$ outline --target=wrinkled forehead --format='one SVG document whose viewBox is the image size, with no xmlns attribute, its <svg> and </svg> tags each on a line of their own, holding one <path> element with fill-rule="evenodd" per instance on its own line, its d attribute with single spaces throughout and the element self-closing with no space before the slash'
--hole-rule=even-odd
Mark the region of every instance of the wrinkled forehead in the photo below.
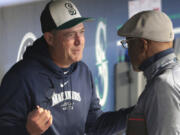
<svg viewBox="0 0 180 135">
<path fill-rule="evenodd" d="M 68 32 L 75 31 L 73 32 L 84 30 L 85 28 L 84 29 L 84 24 L 82 23 L 80 23 L 70 28 L 65 29 L 61 30 L 58 30 L 64 32 Z"/>
</svg>

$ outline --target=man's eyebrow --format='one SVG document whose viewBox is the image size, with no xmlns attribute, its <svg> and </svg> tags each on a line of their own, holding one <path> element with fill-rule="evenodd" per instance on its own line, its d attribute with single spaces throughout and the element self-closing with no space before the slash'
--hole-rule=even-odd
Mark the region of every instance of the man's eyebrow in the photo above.
<svg viewBox="0 0 180 135">
<path fill-rule="evenodd" d="M 86 29 L 84 27 L 79 30 L 80 31 L 84 31 Z"/>
</svg>

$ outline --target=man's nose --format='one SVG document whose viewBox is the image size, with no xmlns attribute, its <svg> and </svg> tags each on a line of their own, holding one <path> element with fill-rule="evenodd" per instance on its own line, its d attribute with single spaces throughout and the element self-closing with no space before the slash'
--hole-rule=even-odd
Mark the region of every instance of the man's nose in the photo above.
<svg viewBox="0 0 180 135">
<path fill-rule="evenodd" d="M 74 41 L 75 45 L 80 45 L 81 41 L 80 40 L 80 36 L 77 32 L 75 35 L 75 43 Z"/>
</svg>

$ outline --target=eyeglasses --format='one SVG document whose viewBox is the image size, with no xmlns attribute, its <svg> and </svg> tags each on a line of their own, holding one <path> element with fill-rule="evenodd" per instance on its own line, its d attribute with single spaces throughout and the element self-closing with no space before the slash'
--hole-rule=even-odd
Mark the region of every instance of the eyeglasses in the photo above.
<svg viewBox="0 0 180 135">
<path fill-rule="evenodd" d="M 122 40 L 120 41 L 122 46 L 127 49 L 128 49 L 128 43 L 129 41 L 137 39 L 138 38 L 129 38 L 131 39 Z"/>
</svg>

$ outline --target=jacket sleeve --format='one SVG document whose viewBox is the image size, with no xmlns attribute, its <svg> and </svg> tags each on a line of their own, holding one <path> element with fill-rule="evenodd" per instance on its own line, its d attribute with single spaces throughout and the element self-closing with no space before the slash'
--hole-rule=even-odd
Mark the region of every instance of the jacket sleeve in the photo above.
<svg viewBox="0 0 180 135">
<path fill-rule="evenodd" d="M 27 91 L 27 88 L 23 79 L 18 75 L 14 72 L 10 72 L 6 74 L 2 81 L 0 88 L 0 134 L 7 135 L 12 135 L 16 134 L 20 135 L 24 135 L 28 134 L 25 127 L 26 123 L 26 119 L 28 110 L 28 103 L 30 99 L 29 98 L 26 89 Z"/>
<path fill-rule="evenodd" d="M 163 80 L 160 78 L 157 79 L 150 90 L 153 92 L 149 94 L 150 98 L 148 98 L 147 102 L 145 105 L 145 114 L 147 125 L 148 134 L 151 135 L 179 135 L 180 133 L 180 87 L 176 85 L 175 84 L 170 76 L 168 77 L 166 76 Z M 173 83 L 170 82 L 172 81 Z"/>
<path fill-rule="evenodd" d="M 90 75 L 91 81 L 90 79 L 91 83 L 90 81 L 92 88 L 92 93 L 90 107 L 88 113 L 87 119 L 85 127 L 86 127 L 85 129 L 86 131 L 84 132 L 89 133 L 93 131 L 94 131 L 94 126 L 95 128 L 94 124 L 95 126 L 96 121 L 101 114 L 103 113 L 101 109 L 101 105 L 99 103 L 99 99 L 96 94 L 95 88 L 93 80 L 91 73 L 90 71 Z"/>
<path fill-rule="evenodd" d="M 95 89 L 93 84 L 93 94 L 90 108 L 87 120 L 86 127 L 86 131 L 87 135 L 112 135 L 113 133 L 118 132 L 123 129 L 124 129 L 126 124 L 127 118 L 127 114 L 131 112 L 134 107 L 132 107 L 125 109 L 120 109 L 119 111 L 109 112 L 103 112 L 101 111 L 101 107 L 99 104 L 99 100 L 97 97 Z"/>
</svg>

